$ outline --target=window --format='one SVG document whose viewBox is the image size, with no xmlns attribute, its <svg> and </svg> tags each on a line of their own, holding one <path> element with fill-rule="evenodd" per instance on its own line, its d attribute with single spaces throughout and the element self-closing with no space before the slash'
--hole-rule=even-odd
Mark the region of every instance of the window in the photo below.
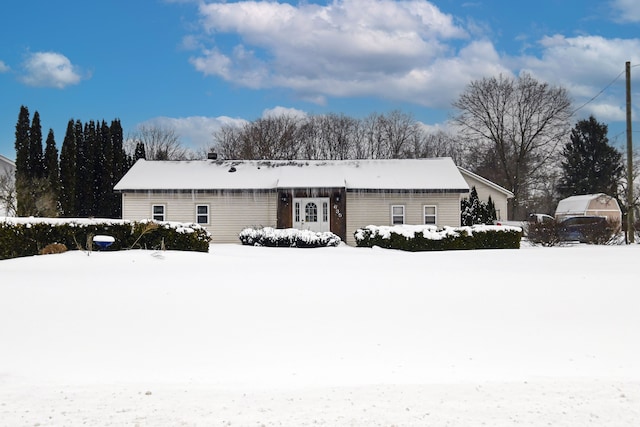
<svg viewBox="0 0 640 427">
<path fill-rule="evenodd" d="M 315 203 L 311 202 L 306 204 L 305 209 L 305 222 L 317 222 L 318 220 L 318 212 L 317 206 Z"/>
<path fill-rule="evenodd" d="M 295 204 L 295 220 L 293 220 L 297 223 L 301 222 L 300 221 L 300 204 L 301 203 L 297 202 Z"/>
<path fill-rule="evenodd" d="M 196 208 L 196 223 L 199 224 L 209 224 L 209 205 L 197 205 Z"/>
<path fill-rule="evenodd" d="M 165 221 L 165 206 L 163 205 L 153 205 L 152 208 L 152 219 L 156 221 Z"/>
<path fill-rule="evenodd" d="M 322 211 L 323 218 L 323 222 L 327 222 L 328 220 L 328 204 L 327 202 L 323 202 L 323 213 Z"/>
<path fill-rule="evenodd" d="M 435 225 L 437 224 L 437 210 L 436 206 L 424 206 L 424 224 Z"/>
<path fill-rule="evenodd" d="M 405 206 L 403 205 L 394 205 L 392 206 L 391 207 L 391 224 L 394 225 L 399 225 L 404 224 L 405 220 Z"/>
</svg>

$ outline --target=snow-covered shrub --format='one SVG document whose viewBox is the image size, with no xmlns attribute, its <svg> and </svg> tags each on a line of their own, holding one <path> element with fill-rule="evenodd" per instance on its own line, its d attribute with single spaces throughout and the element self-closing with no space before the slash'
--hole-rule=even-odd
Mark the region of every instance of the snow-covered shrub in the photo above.
<svg viewBox="0 0 640 427">
<path fill-rule="evenodd" d="M 264 227 L 262 228 L 246 228 L 240 232 L 239 238 L 243 245 L 277 247 L 292 247 L 307 248 L 337 246 L 341 243 L 340 237 L 330 232 L 315 232 L 308 230 L 302 230 L 290 228 L 286 229 L 277 229 L 270 227 Z"/>
<path fill-rule="evenodd" d="M 0 221 L 0 259 L 36 255 L 45 247 L 52 243 L 59 243 L 73 249 L 86 249 L 87 242 L 91 242 L 88 236 L 107 235 L 115 237 L 115 241 L 108 250 L 116 250 L 132 248 L 157 249 L 164 245 L 165 249 L 207 252 L 211 236 L 204 228 L 196 224 L 188 224 L 168 222 L 136 221 L 105 219 L 83 219 L 37 218 L 6 218 Z M 154 224 L 153 231 L 144 231 L 149 229 L 149 224 Z"/>
<path fill-rule="evenodd" d="M 481 225 L 466 227 L 446 227 L 440 228 L 430 225 L 375 226 L 371 225 L 355 231 L 354 236 L 358 247 L 370 247 L 377 246 L 385 248 L 413 251 L 455 250 L 468 249 L 519 249 L 522 235 L 521 229 L 517 227 Z"/>
</svg>

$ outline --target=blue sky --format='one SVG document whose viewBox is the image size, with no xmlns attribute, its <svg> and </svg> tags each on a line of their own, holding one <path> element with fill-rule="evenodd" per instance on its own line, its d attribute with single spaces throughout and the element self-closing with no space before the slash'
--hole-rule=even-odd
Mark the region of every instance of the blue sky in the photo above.
<svg viewBox="0 0 640 427">
<path fill-rule="evenodd" d="M 222 124 L 256 119 L 266 114 L 290 111 L 297 114 L 343 113 L 355 117 L 399 109 L 428 126 L 447 129 L 451 103 L 470 81 L 501 73 L 515 76 L 526 70 L 539 80 L 567 87 L 577 108 L 607 88 L 576 114 L 576 120 L 592 114 L 610 127 L 609 138 L 625 143 L 624 62 L 640 65 L 640 3 L 636 0 L 547 0 L 527 1 L 471 0 L 395 1 L 351 0 L 287 2 L 223 2 L 180 0 L 154 0 L 66 1 L 32 0 L 3 2 L 0 13 L 0 154 L 14 159 L 14 132 L 20 105 L 26 105 L 32 113 L 39 110 L 45 138 L 49 128 L 53 128 L 59 148 L 69 119 L 104 120 L 120 119 L 127 135 L 143 124 L 172 127 L 192 149 L 212 143 L 211 133 Z M 632 69 L 634 110 L 640 97 L 640 67 Z M 640 128 L 634 121 L 635 136 Z"/>
</svg>

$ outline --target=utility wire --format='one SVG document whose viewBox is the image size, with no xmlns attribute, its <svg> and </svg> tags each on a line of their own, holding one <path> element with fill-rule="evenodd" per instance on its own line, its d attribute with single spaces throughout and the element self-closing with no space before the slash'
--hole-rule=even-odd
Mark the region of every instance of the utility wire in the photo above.
<svg viewBox="0 0 640 427">
<path fill-rule="evenodd" d="M 594 101 L 601 95 L 610 87 L 617 81 L 618 81 L 623 74 L 625 74 L 626 70 L 623 70 L 607 85 L 593 97 L 571 112 L 571 116 L 572 116 L 577 112 L 586 106 Z M 635 65 L 631 66 L 631 68 L 634 68 L 640 66 L 640 64 Z"/>
</svg>

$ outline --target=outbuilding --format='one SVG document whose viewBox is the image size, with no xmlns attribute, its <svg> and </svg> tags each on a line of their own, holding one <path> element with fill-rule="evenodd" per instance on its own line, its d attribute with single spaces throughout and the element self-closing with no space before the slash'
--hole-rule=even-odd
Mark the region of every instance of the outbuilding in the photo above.
<svg viewBox="0 0 640 427">
<path fill-rule="evenodd" d="M 592 194 L 571 196 L 560 201 L 556 209 L 555 216 L 556 220 L 561 220 L 568 217 L 579 216 L 600 216 L 605 217 L 610 221 L 620 224 L 622 219 L 622 212 L 616 199 L 603 193 Z"/>
</svg>

